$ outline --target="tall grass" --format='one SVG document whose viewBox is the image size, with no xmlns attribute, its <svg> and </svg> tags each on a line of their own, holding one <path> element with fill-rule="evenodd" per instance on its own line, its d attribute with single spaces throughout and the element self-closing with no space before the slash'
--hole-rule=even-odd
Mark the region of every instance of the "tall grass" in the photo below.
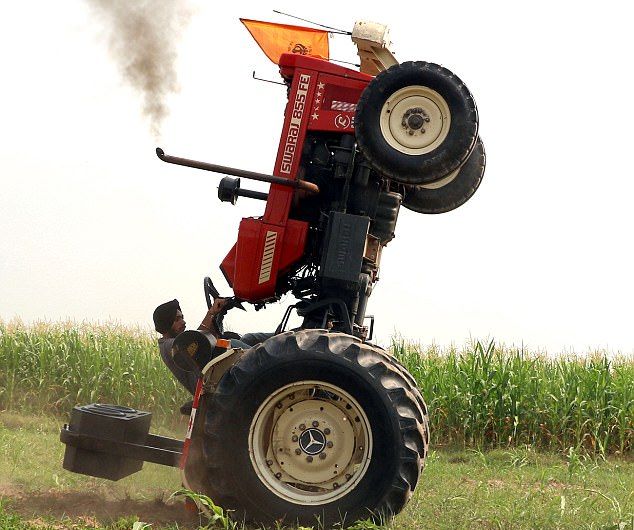
<svg viewBox="0 0 634 530">
<path fill-rule="evenodd" d="M 173 415 L 187 399 L 187 393 L 172 376 L 163 363 L 159 355 L 156 340 L 148 330 L 127 328 L 114 324 L 97 325 L 70 323 L 42 323 L 26 326 L 18 322 L 4 323 L 0 320 L 0 409 L 15 409 L 53 413 L 67 413 L 76 404 L 103 402 L 125 405 L 161 414 Z"/>
<path fill-rule="evenodd" d="M 553 358 L 529 353 L 522 350 L 496 347 L 492 341 L 485 347 L 478 341 L 460 351 L 453 349 L 441 351 L 433 347 L 424 349 L 395 338 L 392 345 L 393 352 L 415 377 L 430 409 L 431 432 L 436 443 L 476 447 L 496 447 L 526 445 L 558 450 L 579 449 L 601 454 L 612 452 L 629 453 L 634 447 L 634 357 L 609 359 L 606 355 L 569 356 Z"/>
<path fill-rule="evenodd" d="M 425 348 L 395 338 L 392 351 L 414 376 L 429 406 L 432 437 L 435 443 L 483 448 L 526 445 L 565 451 L 572 447 L 602 454 L 612 452 L 631 453 L 634 446 L 634 357 L 610 359 L 600 355 L 550 358 L 521 350 L 474 343 L 460 350 Z M 154 336 L 149 330 L 132 329 L 110 324 L 42 323 L 26 326 L 18 322 L 4 323 L 0 321 L 0 408 L 59 413 L 67 413 L 73 405 L 100 401 L 120 404 L 151 411 L 161 416 L 172 416 L 188 396 L 161 361 Z"/>
</svg>

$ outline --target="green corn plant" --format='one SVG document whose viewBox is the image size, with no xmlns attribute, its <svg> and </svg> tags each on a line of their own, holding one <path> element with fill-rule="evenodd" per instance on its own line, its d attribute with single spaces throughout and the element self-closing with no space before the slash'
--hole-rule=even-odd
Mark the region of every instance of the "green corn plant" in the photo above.
<svg viewBox="0 0 634 530">
<path fill-rule="evenodd" d="M 572 447 L 597 456 L 613 453 L 630 454 L 634 445 L 634 357 L 609 357 L 597 351 L 585 355 L 552 357 L 494 343 L 473 341 L 461 348 L 425 346 L 394 336 L 390 350 L 415 378 L 429 408 L 432 443 L 437 446 L 449 445 L 477 449 L 522 447 L 526 445 L 565 453 Z M 115 323 L 99 324 L 68 322 L 43 322 L 27 325 L 18 321 L 0 322 L 0 408 L 66 415 L 74 405 L 95 402 L 115 403 L 149 411 L 164 419 L 178 419 L 177 409 L 187 398 L 186 392 L 170 374 L 158 355 L 155 334 L 149 329 L 127 328 Z"/>
</svg>

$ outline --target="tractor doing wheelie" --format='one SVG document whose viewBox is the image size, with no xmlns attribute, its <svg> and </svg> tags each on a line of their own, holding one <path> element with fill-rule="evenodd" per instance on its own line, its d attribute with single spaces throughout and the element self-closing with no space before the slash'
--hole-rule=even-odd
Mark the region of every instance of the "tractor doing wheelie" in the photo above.
<svg viewBox="0 0 634 530">
<path fill-rule="evenodd" d="M 274 24 L 282 50 L 271 51 L 264 22 L 243 21 L 263 49 L 278 65 L 289 96 L 273 175 L 250 172 L 171 156 L 157 148 L 158 157 L 167 162 L 271 183 L 268 194 L 240 188 L 240 178 L 224 177 L 219 186 L 219 199 L 233 204 L 241 196 L 267 201 L 262 217 L 241 219 L 237 240 L 219 266 L 234 293 L 226 309 L 249 302 L 259 309 L 290 292 L 295 298 L 273 336 L 248 350 L 231 349 L 219 315 L 217 325 L 224 337 L 216 340 L 198 331 L 186 331 L 175 340 L 173 356 L 178 365 L 201 374 L 185 443 L 149 434 L 149 414 L 122 407 L 95 404 L 76 408 L 61 436 L 67 447 L 64 466 L 73 471 L 116 479 L 139 470 L 143 460 L 181 467 L 185 486 L 206 495 L 241 518 L 265 523 L 276 520 L 314 524 L 317 518 L 325 525 L 397 514 L 410 499 L 424 465 L 429 443 L 427 408 L 412 376 L 387 352 L 371 343 L 373 319 L 365 316 L 368 300 L 378 279 L 381 253 L 394 236 L 400 206 L 426 214 L 447 212 L 463 204 L 474 194 L 484 174 L 485 158 L 474 99 L 463 82 L 446 68 L 429 62 L 397 62 L 390 51 L 386 26 L 359 21 L 351 34 L 361 59 L 360 72 L 329 62 L 319 30 Z M 208 278 L 204 283 L 208 304 L 219 294 Z M 302 319 L 300 328 L 286 330 L 292 310 Z"/>
</svg>

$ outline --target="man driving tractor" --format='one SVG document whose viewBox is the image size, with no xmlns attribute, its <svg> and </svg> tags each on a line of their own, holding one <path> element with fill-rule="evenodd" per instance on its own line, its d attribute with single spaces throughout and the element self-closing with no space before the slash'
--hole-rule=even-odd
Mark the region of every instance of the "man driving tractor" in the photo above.
<svg viewBox="0 0 634 530">
<path fill-rule="evenodd" d="M 174 299 L 160 305 L 154 310 L 153 319 L 156 331 L 162 335 L 158 342 L 161 359 L 176 378 L 187 390 L 190 394 L 194 395 L 199 374 L 184 370 L 176 365 L 171 353 L 175 338 L 186 329 L 186 322 L 178 301 Z M 221 335 L 216 327 L 215 318 L 222 310 L 228 301 L 224 298 L 216 298 L 204 317 L 197 329 L 204 333 L 209 334 L 216 339 Z M 248 349 L 272 336 L 272 333 L 249 333 L 244 335 L 240 339 L 234 338 L 230 340 L 232 348 L 239 348 Z M 181 407 L 181 413 L 188 414 L 191 409 L 191 401 Z"/>
</svg>

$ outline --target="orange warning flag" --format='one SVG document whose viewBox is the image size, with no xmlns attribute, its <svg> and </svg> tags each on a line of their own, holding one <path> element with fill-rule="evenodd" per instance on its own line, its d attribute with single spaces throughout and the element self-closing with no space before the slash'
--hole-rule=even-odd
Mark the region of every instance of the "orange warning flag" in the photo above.
<svg viewBox="0 0 634 530">
<path fill-rule="evenodd" d="M 295 53 L 303 55 L 317 56 L 329 60 L 329 53 L 328 32 L 311 28 L 245 19 L 240 18 L 242 22 L 270 60 L 278 65 L 280 57 L 283 53 Z"/>
</svg>

